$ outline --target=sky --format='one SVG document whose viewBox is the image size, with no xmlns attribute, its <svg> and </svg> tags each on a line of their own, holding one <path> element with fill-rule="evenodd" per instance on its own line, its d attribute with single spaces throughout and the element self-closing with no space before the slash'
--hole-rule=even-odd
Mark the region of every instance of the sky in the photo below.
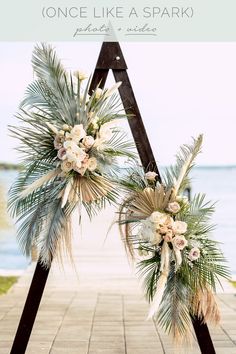
<svg viewBox="0 0 236 354">
<path fill-rule="evenodd" d="M 174 157 L 180 145 L 191 142 L 191 138 L 203 132 L 204 138 L 203 153 L 199 156 L 198 163 L 202 165 L 236 165 L 236 66 L 236 43 L 154 43 L 131 42 L 120 44 L 128 67 L 128 72 L 156 160 L 161 165 L 167 165 L 174 162 Z M 7 124 L 18 124 L 14 116 L 27 86 L 33 79 L 33 74 L 31 66 L 31 55 L 35 43 L 19 42 L 0 42 L 0 76 L 1 80 L 0 89 L 0 107 L 1 119 L 0 140 L 1 144 L 0 155 L 0 161 L 19 162 L 19 156 L 14 149 L 17 145 L 17 141 L 10 137 L 7 128 Z M 90 74 L 94 69 L 100 49 L 102 43 L 94 42 L 52 42 L 65 66 L 70 70 L 83 70 Z M 111 74 L 108 81 L 108 86 L 113 85 L 113 79 Z M 128 125 L 124 128 L 128 129 Z"/>
</svg>

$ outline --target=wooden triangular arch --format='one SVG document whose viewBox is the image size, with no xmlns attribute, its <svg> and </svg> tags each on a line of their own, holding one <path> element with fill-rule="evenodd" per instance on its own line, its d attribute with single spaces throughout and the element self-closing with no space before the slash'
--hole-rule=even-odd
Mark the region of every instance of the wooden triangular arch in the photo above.
<svg viewBox="0 0 236 354">
<path fill-rule="evenodd" d="M 122 80 L 122 84 L 119 88 L 120 96 L 125 110 L 127 114 L 132 115 L 132 119 L 128 120 L 131 130 L 143 167 L 146 171 L 150 170 L 154 171 L 158 174 L 157 178 L 161 183 L 161 178 L 142 119 L 134 94 L 127 72 L 127 66 L 122 51 L 118 42 L 104 42 L 102 46 L 90 86 L 90 94 L 98 86 L 102 88 L 104 87 L 110 68 L 113 72 L 116 83 Z M 10 354 L 24 354 L 26 350 L 38 310 L 50 269 L 45 269 L 38 261 L 26 301 L 18 327 Z M 215 354 L 214 348 L 207 325 L 197 318 L 191 318 L 201 352 L 204 354 Z"/>
</svg>

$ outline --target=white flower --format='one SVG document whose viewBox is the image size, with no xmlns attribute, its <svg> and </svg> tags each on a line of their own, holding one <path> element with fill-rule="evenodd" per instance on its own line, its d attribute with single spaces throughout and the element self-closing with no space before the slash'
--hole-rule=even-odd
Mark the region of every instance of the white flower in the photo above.
<svg viewBox="0 0 236 354">
<path fill-rule="evenodd" d="M 106 123 L 102 125 L 99 131 L 98 136 L 101 141 L 109 141 L 111 138 L 113 133 L 112 132 L 110 125 L 110 123 Z"/>
<path fill-rule="evenodd" d="M 148 171 L 145 175 L 146 179 L 150 181 L 155 181 L 157 174 L 157 173 L 152 171 Z"/>
<path fill-rule="evenodd" d="M 141 240 L 146 241 L 152 244 L 153 245 L 158 244 L 160 243 L 162 239 L 162 235 L 160 235 L 154 224 L 148 219 L 142 221 L 142 225 L 139 231 L 139 238 L 140 236 Z"/>
<path fill-rule="evenodd" d="M 145 241 L 149 241 L 152 236 L 154 232 L 154 228 L 152 223 L 151 223 L 149 219 L 146 219 L 142 221 L 140 231 L 139 229 L 139 234 L 140 238 L 144 240 Z"/>
<path fill-rule="evenodd" d="M 88 78 L 88 75 L 84 72 L 79 70 L 74 72 L 74 76 L 76 77 L 81 81 L 82 81 Z"/>
<path fill-rule="evenodd" d="M 191 249 L 188 255 L 188 257 L 191 261 L 195 261 L 195 260 L 199 259 L 200 255 L 200 251 L 199 248 L 195 247 Z"/>
<path fill-rule="evenodd" d="M 69 162 L 76 163 L 77 157 L 76 153 L 69 149 L 66 151 L 66 158 Z"/>
<path fill-rule="evenodd" d="M 173 246 L 179 250 L 182 250 L 187 246 L 188 242 L 184 236 L 182 235 L 179 235 L 175 236 L 172 240 L 172 242 Z"/>
<path fill-rule="evenodd" d="M 65 149 L 66 149 L 68 153 L 72 153 L 77 154 L 75 153 L 79 152 L 80 149 L 78 145 L 72 140 L 68 140 L 66 141 L 65 141 L 63 145 Z"/>
<path fill-rule="evenodd" d="M 97 88 L 95 92 L 95 97 L 97 100 L 100 99 L 100 98 L 103 94 L 103 90 L 101 88 Z"/>
<path fill-rule="evenodd" d="M 151 222 L 155 223 L 159 223 L 159 221 L 163 218 L 164 214 L 166 217 L 166 214 L 161 213 L 157 211 L 156 211 L 152 213 L 149 218 Z"/>
<path fill-rule="evenodd" d="M 68 173 L 66 172 L 70 172 L 73 168 L 74 165 L 73 162 L 66 160 L 64 160 L 61 165 L 61 169 L 62 171 Z"/>
<path fill-rule="evenodd" d="M 187 223 L 182 221 L 175 221 L 173 225 L 173 232 L 176 234 L 182 234 L 186 233 L 187 229 Z"/>
<path fill-rule="evenodd" d="M 82 124 L 77 124 L 79 125 L 75 125 L 72 129 L 70 133 L 71 138 L 74 140 L 74 139 L 79 141 L 85 137 L 86 135 L 86 133 L 84 129 Z"/>
<path fill-rule="evenodd" d="M 87 166 L 88 170 L 92 172 L 93 171 L 97 168 L 97 159 L 94 157 L 90 157 L 92 158 L 89 158 L 87 162 Z"/>
<path fill-rule="evenodd" d="M 85 151 L 83 149 L 79 148 L 79 149 L 76 153 L 76 159 L 82 162 L 86 157 L 87 155 Z"/>
<path fill-rule="evenodd" d="M 152 213 L 149 218 L 151 222 L 155 223 L 156 225 L 160 227 L 166 225 L 164 226 L 171 227 L 172 227 L 173 223 L 174 223 L 172 217 L 170 215 L 163 213 L 161 213 L 157 211 L 156 211 Z"/>
<path fill-rule="evenodd" d="M 91 136 L 85 136 L 82 141 L 82 143 L 84 146 L 84 147 L 88 149 L 91 148 L 94 143 L 94 138 Z"/>
<path fill-rule="evenodd" d="M 175 214 L 177 214 L 180 210 L 181 209 L 179 203 L 177 202 L 172 202 L 168 204 L 167 210 L 172 213 Z"/>
<path fill-rule="evenodd" d="M 63 146 L 62 148 L 58 150 L 57 157 L 61 160 L 65 160 L 66 158 L 66 150 Z"/>
</svg>

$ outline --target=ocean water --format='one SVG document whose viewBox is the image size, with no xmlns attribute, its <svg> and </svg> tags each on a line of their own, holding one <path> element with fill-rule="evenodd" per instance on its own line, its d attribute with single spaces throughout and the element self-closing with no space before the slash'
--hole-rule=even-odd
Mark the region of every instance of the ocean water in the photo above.
<svg viewBox="0 0 236 354">
<path fill-rule="evenodd" d="M 14 225 L 14 221 L 9 218 L 8 223 L 8 227 L 2 229 L 0 226 L 0 272 L 5 271 L 10 271 L 14 273 L 16 271 L 25 269 L 30 262 L 24 257 L 19 249 L 18 245 L 16 241 L 16 229 Z M 7 198 L 7 192 L 10 186 L 13 182 L 17 175 L 17 171 L 0 171 L 0 183 L 1 193 L 3 190 L 3 198 L 6 202 Z"/>
<path fill-rule="evenodd" d="M 212 222 L 217 225 L 215 230 L 212 236 L 221 243 L 221 247 L 229 263 L 230 269 L 235 279 L 236 277 L 236 166 L 232 167 L 228 166 L 224 167 L 205 167 L 195 168 L 192 172 L 192 194 L 200 192 L 207 194 L 207 200 L 216 201 L 216 210 Z M 12 222 L 12 227 L 5 230 L 0 230 L 0 269 L 10 270 L 23 269 L 27 266 L 28 262 L 20 251 L 16 241 L 16 230 Z M 16 176 L 17 172 L 13 171 L 0 171 L 0 186 L 3 186 L 5 194 L 11 184 Z"/>
</svg>

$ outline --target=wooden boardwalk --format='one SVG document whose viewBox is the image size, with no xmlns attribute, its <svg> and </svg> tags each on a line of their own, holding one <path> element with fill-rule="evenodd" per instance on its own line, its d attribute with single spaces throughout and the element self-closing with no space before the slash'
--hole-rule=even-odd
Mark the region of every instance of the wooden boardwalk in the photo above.
<svg viewBox="0 0 236 354">
<path fill-rule="evenodd" d="M 177 354 L 182 353 L 193 354 L 200 353 L 196 343 L 190 348 L 183 350 L 174 347 L 170 338 L 161 332 L 154 322 L 146 320 L 148 306 L 144 299 L 137 279 L 127 262 L 121 243 L 117 235 L 117 230 L 113 230 L 106 243 L 102 246 L 102 237 L 105 233 L 107 220 L 102 220 L 100 224 L 96 223 L 99 228 L 100 237 L 93 238 L 94 226 L 89 226 L 82 240 L 75 242 L 75 269 L 67 261 L 63 270 L 54 263 L 28 347 L 27 354 L 138 354 Z M 5 296 L 0 297 L 0 354 L 8 354 L 21 313 L 31 279 L 34 265 L 32 265 L 9 293 Z M 222 312 L 222 319 L 221 326 L 217 328 L 210 328 L 217 354 L 236 354 L 236 296 L 227 289 L 227 293 L 217 295 Z"/>
</svg>

